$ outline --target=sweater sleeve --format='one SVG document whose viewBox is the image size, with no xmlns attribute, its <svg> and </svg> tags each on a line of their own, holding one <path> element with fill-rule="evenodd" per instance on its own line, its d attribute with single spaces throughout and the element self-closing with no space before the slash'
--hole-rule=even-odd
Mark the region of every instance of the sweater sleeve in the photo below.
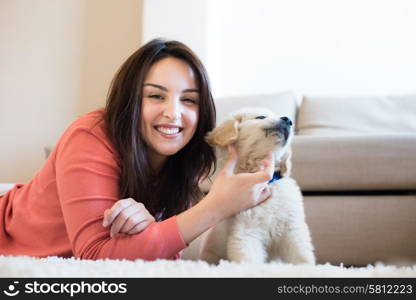
<svg viewBox="0 0 416 300">
<path fill-rule="evenodd" d="M 171 259 L 178 258 L 180 251 L 187 246 L 182 237 L 177 224 L 175 216 L 160 222 L 153 223 L 140 233 L 135 235 L 120 235 L 114 238 L 109 238 L 110 228 L 102 226 L 104 210 L 111 207 L 118 200 L 118 184 L 120 171 L 117 162 L 117 157 L 105 136 L 81 127 L 73 129 L 63 137 L 56 152 L 55 167 L 58 192 L 68 236 L 75 257 L 86 259 L 128 259 L 133 260 L 137 259 L 154 260 L 159 258 Z"/>
</svg>

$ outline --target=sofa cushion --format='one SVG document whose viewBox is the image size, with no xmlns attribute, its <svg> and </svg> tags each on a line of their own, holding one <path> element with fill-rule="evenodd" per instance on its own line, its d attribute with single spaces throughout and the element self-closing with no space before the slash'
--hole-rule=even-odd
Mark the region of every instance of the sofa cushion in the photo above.
<svg viewBox="0 0 416 300">
<path fill-rule="evenodd" d="M 363 191 L 388 190 L 416 190 L 416 134 L 397 134 L 395 135 L 369 135 L 347 136 L 295 136 L 292 143 L 292 174 L 303 191 L 346 191 L 359 190 Z"/>
<path fill-rule="evenodd" d="M 373 134 L 390 134 L 397 133 L 416 132 L 416 94 L 411 95 L 383 96 L 348 96 L 336 97 L 327 96 L 323 97 L 313 96 L 305 96 L 299 109 L 297 124 L 297 135 L 342 135 Z"/>
<path fill-rule="evenodd" d="M 217 112 L 217 125 L 218 125 L 227 118 L 230 113 L 234 111 L 243 107 L 262 107 L 267 108 L 271 110 L 278 115 L 282 116 L 286 116 L 290 118 L 294 121 L 296 116 L 297 104 L 297 96 L 294 92 L 289 91 L 280 93 L 265 95 L 241 96 L 231 97 L 227 97 L 215 99 L 216 108 Z"/>
</svg>

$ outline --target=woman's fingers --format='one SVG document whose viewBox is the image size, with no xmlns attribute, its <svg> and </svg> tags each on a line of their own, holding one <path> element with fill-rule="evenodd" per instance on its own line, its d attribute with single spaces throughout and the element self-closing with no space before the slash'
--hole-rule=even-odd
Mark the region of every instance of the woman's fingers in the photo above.
<svg viewBox="0 0 416 300">
<path fill-rule="evenodd" d="M 228 176 L 230 176 L 235 173 L 234 172 L 235 166 L 237 162 L 237 152 L 235 147 L 231 145 L 227 147 L 229 148 L 228 149 L 229 157 L 223 168 Z"/>
<path fill-rule="evenodd" d="M 153 217 L 144 206 L 142 203 L 138 203 L 138 202 L 131 198 L 120 200 L 109 209 L 104 212 L 103 226 L 108 227 L 111 223 L 110 233 L 110 237 L 113 237 L 120 233 L 125 233 L 130 234 L 130 232 L 135 233 L 141 232 L 149 225 L 155 221 Z"/>
<path fill-rule="evenodd" d="M 131 215 L 120 229 L 118 233 L 123 233 L 130 234 L 130 231 L 136 227 L 138 225 L 145 226 L 138 228 L 141 230 L 137 231 L 136 229 L 135 233 L 137 233 L 145 229 L 149 224 L 154 222 L 156 220 L 150 214 L 147 210 L 141 210 L 132 215 Z"/>
<path fill-rule="evenodd" d="M 261 192 L 259 200 L 259 204 L 260 203 L 268 199 L 271 195 L 271 191 L 269 186 L 266 186 Z"/>
<path fill-rule="evenodd" d="M 140 209 L 138 205 L 132 205 L 119 212 L 117 216 L 112 223 L 110 231 L 110 236 L 112 237 L 121 232 L 123 232 L 121 230 L 126 223 L 129 222 L 137 222 L 141 220 L 136 220 L 134 219 L 134 215 L 138 213 Z"/>
<path fill-rule="evenodd" d="M 265 183 L 269 181 L 273 178 L 273 171 L 270 166 L 267 166 L 266 168 L 258 170 L 257 172 L 253 173 L 245 173 L 237 174 L 246 177 L 246 179 L 250 185 L 260 184 L 261 183 Z"/>
<path fill-rule="evenodd" d="M 274 159 L 273 154 L 271 151 L 267 156 L 262 162 L 258 169 L 258 171 L 254 174 L 258 173 L 258 180 L 263 181 L 268 181 L 272 179 L 273 178 L 274 168 Z"/>
<path fill-rule="evenodd" d="M 105 210 L 104 215 L 103 222 L 103 226 L 106 227 L 111 224 L 113 223 L 114 219 L 118 216 L 120 212 L 134 203 L 135 203 L 135 200 L 131 198 L 126 198 L 128 199 L 124 199 L 120 200 L 114 205 L 109 209 Z"/>
</svg>

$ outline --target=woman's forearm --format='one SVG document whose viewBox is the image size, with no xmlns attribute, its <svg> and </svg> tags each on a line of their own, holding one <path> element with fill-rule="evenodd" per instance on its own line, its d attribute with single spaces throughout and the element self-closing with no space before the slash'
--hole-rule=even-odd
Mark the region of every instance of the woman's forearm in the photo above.
<svg viewBox="0 0 416 300">
<path fill-rule="evenodd" d="M 208 199 L 206 199 L 212 196 L 209 194 L 198 203 L 191 208 L 183 212 L 177 216 L 177 222 L 180 231 L 185 242 L 188 244 L 204 232 L 218 223 L 224 218 L 224 216 L 219 208 L 220 207 L 214 207 L 213 202 Z"/>
</svg>

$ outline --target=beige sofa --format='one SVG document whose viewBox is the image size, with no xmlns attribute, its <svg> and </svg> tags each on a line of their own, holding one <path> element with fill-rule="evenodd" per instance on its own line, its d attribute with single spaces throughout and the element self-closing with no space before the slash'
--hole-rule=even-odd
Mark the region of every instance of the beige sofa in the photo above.
<svg viewBox="0 0 416 300">
<path fill-rule="evenodd" d="M 318 263 L 325 263 L 353 265 L 366 265 L 370 263 L 381 262 L 391 263 L 416 261 L 416 158 L 416 95 L 380 96 L 301 96 L 290 91 L 279 94 L 235 97 L 216 100 L 219 123 L 231 111 L 244 106 L 260 106 L 267 107 L 279 114 L 287 116 L 296 121 L 295 135 L 292 146 L 293 154 L 293 169 L 292 174 L 299 184 L 304 194 L 305 211 L 307 222 L 310 228 Z M 193 243 L 185 253 L 185 258 L 196 258 L 201 237 Z"/>
</svg>

